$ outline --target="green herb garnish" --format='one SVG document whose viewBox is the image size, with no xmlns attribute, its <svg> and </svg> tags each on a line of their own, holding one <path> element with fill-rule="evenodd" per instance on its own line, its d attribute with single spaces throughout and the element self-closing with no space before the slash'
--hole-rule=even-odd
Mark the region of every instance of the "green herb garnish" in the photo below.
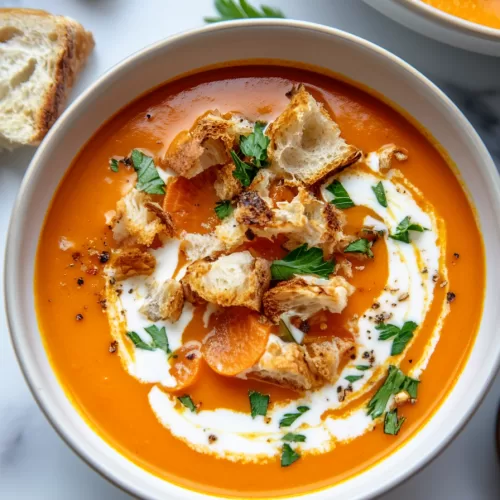
<svg viewBox="0 0 500 500">
<path fill-rule="evenodd" d="M 286 413 L 282 419 L 280 420 L 279 427 L 288 427 L 292 425 L 300 416 L 309 410 L 309 407 L 305 406 L 300 406 L 298 407 L 297 408 L 297 413 Z"/>
<path fill-rule="evenodd" d="M 276 280 L 285 280 L 290 278 L 297 274 L 312 274 L 327 279 L 334 269 L 335 265 L 334 261 L 325 261 L 323 257 L 323 252 L 320 248 L 316 247 L 307 248 L 307 244 L 303 244 L 291 252 L 282 260 L 276 260 L 272 263 L 271 268 L 272 278 Z"/>
<path fill-rule="evenodd" d="M 370 369 L 371 367 L 368 365 L 358 365 L 357 364 L 356 369 L 360 371 L 365 371 Z"/>
<path fill-rule="evenodd" d="M 391 351 L 391 355 L 396 355 L 402 353 L 408 343 L 413 337 L 413 333 L 418 326 L 414 321 L 406 321 L 401 328 L 391 324 L 382 324 L 375 326 L 376 330 L 380 331 L 379 340 L 387 340 L 394 337 Z"/>
<path fill-rule="evenodd" d="M 114 172 L 118 172 L 119 170 L 119 161 L 113 158 L 111 158 L 109 162 L 110 169 Z"/>
<path fill-rule="evenodd" d="M 223 219 L 229 216 L 233 213 L 234 209 L 231 204 L 232 203 L 228 200 L 224 201 L 221 201 L 217 202 L 214 210 L 218 218 L 222 220 Z"/>
<path fill-rule="evenodd" d="M 283 436 L 282 440 L 284 441 L 293 442 L 305 442 L 306 440 L 306 436 L 301 434 L 288 433 Z"/>
<path fill-rule="evenodd" d="M 168 339 L 166 333 L 165 326 L 160 329 L 155 325 L 152 325 L 144 329 L 151 337 L 153 341 L 153 347 L 160 349 L 164 351 L 168 354 L 171 354 L 171 349 L 170 351 Z"/>
<path fill-rule="evenodd" d="M 377 200 L 381 206 L 386 207 L 388 206 L 384 187 L 382 183 L 382 181 L 380 181 L 376 186 L 372 186 L 372 189 L 377 199 Z"/>
<path fill-rule="evenodd" d="M 270 395 L 264 395 L 256 391 L 250 391 L 248 392 L 251 410 L 251 415 L 254 419 L 257 415 L 266 416 L 270 399 Z"/>
<path fill-rule="evenodd" d="M 389 235 L 390 238 L 407 243 L 410 243 L 409 231 L 423 232 L 426 230 L 422 225 L 416 224 L 411 223 L 410 216 L 406 216 L 398 225 L 394 234 Z"/>
<path fill-rule="evenodd" d="M 349 375 L 345 377 L 345 378 L 348 382 L 353 383 L 363 378 L 363 375 Z"/>
<path fill-rule="evenodd" d="M 285 467 L 289 466 L 295 462 L 300 458 L 300 454 L 299 454 L 292 449 L 290 445 L 285 443 L 283 446 L 281 458 L 281 467 Z"/>
<path fill-rule="evenodd" d="M 151 336 L 152 342 L 149 344 L 143 341 L 137 333 L 132 331 L 127 333 L 127 335 L 132 341 L 136 347 L 145 350 L 153 351 L 157 349 L 160 349 L 164 351 L 168 354 L 172 354 L 171 353 L 165 328 L 163 326 L 160 330 L 156 325 L 152 325 L 143 329 Z"/>
<path fill-rule="evenodd" d="M 194 403 L 189 395 L 185 395 L 177 398 L 181 403 L 181 404 L 187 408 L 192 412 L 197 412 L 197 407 Z"/>
<path fill-rule="evenodd" d="M 267 150 L 270 140 L 264 133 L 264 131 L 266 124 L 261 122 L 256 122 L 254 126 L 254 132 L 247 136 L 242 136 L 240 139 L 240 148 L 243 154 L 249 158 L 253 158 L 254 164 L 258 167 L 265 166 L 268 155 Z"/>
<path fill-rule="evenodd" d="M 165 194 L 165 184 L 161 178 L 154 164 L 153 158 L 149 157 L 138 150 L 134 149 L 131 155 L 132 164 L 138 176 L 136 186 L 136 190 L 143 191 L 149 194 Z"/>
<path fill-rule="evenodd" d="M 367 255 L 369 258 L 373 258 L 373 253 L 371 250 L 371 245 L 370 241 L 364 238 L 359 238 L 361 239 L 356 240 L 351 243 L 344 249 L 344 253 L 359 253 Z"/>
<path fill-rule="evenodd" d="M 233 171 L 233 175 L 244 187 L 248 187 L 251 183 L 256 175 L 258 171 L 258 167 L 252 165 L 245 162 L 239 158 L 235 151 L 231 151 L 231 155 L 234 163 L 236 167 Z"/>
<path fill-rule="evenodd" d="M 250 18 L 285 18 L 284 14 L 279 9 L 273 8 L 263 5 L 260 6 L 260 11 L 252 6 L 245 0 L 239 0 L 239 3 L 235 0 L 215 0 L 215 7 L 220 16 L 218 17 L 205 17 L 204 20 L 207 23 L 212 23 L 230 20 Z"/>
<path fill-rule="evenodd" d="M 337 180 L 333 180 L 335 181 L 326 188 L 335 198 L 330 202 L 340 209 L 345 209 L 350 208 L 355 206 L 354 202 L 353 202 L 348 193 L 341 183 Z"/>
<path fill-rule="evenodd" d="M 398 418 L 397 408 L 385 413 L 384 428 L 384 433 L 390 435 L 397 435 L 402 426 L 406 419 L 405 417 Z"/>
<path fill-rule="evenodd" d="M 137 333 L 133 331 L 129 331 L 131 332 L 127 332 L 127 336 L 131 339 L 135 346 L 136 347 L 145 350 L 154 351 L 155 347 L 145 343 Z"/>
<path fill-rule="evenodd" d="M 368 410 L 367 414 L 375 419 L 381 416 L 385 411 L 388 402 L 391 396 L 403 390 L 407 392 L 413 400 L 417 398 L 417 390 L 419 381 L 406 376 L 403 372 L 394 365 L 390 365 L 388 376 L 383 384 L 369 402 L 367 406 Z"/>
</svg>

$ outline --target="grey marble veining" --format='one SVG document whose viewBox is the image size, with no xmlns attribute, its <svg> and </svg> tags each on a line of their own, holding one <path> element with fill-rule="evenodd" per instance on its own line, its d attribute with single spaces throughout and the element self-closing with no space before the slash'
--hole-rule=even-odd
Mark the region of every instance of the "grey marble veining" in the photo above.
<svg viewBox="0 0 500 500">
<path fill-rule="evenodd" d="M 425 38 L 398 25 L 357 0 L 269 0 L 264 3 L 280 7 L 289 17 L 327 24 L 349 31 L 381 45 L 409 62 L 440 86 L 460 108 L 478 131 L 499 167 L 500 160 L 500 59 L 468 53 Z M 56 434 L 34 402 L 17 365 L 8 336 L 4 309 L 0 307 L 0 498 L 7 500 L 125 499 L 130 497 L 110 484 L 81 461 Z M 201 17 L 212 13 L 212 0 L 15 0 L 0 0 L 0 6 L 21 6 L 42 8 L 74 17 L 94 32 L 97 44 L 95 52 L 73 93 L 73 98 L 111 66 L 139 48 L 176 32 L 201 25 Z M 382 498 L 388 500 L 454 499 L 459 500 L 496 500 L 500 498 L 500 466 L 495 447 L 495 424 L 500 394 L 500 377 L 497 377 L 485 400 L 464 430 L 432 464 Z M 33 154 L 32 149 L 23 149 L 13 153 L 0 155 L 0 261 L 4 256 L 4 245 L 9 216 L 25 170 Z M 113 29 L 117 26 L 134 26 L 133 33 L 126 29 Z"/>
</svg>

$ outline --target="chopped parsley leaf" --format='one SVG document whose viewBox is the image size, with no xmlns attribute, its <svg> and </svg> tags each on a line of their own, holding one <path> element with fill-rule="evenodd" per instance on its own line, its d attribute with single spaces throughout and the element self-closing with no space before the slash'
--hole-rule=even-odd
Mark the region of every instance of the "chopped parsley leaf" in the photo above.
<svg viewBox="0 0 500 500">
<path fill-rule="evenodd" d="M 264 395 L 256 391 L 250 391 L 248 392 L 251 410 L 251 415 L 254 419 L 257 415 L 266 416 L 270 399 L 270 395 Z"/>
<path fill-rule="evenodd" d="M 136 149 L 133 149 L 131 156 L 132 164 L 137 174 L 136 190 L 143 191 L 149 194 L 165 194 L 165 184 L 160 176 L 152 158 L 148 156 Z"/>
<path fill-rule="evenodd" d="M 145 343 L 137 333 L 133 331 L 129 331 L 128 333 L 127 331 L 127 336 L 131 339 L 135 346 L 136 347 L 145 350 L 154 351 L 155 347 Z"/>
<path fill-rule="evenodd" d="M 297 408 L 297 413 L 286 413 L 280 421 L 279 423 L 279 427 L 288 427 L 292 425 L 300 416 L 309 410 L 309 407 L 305 406 L 300 406 L 298 407 Z"/>
<path fill-rule="evenodd" d="M 243 154 L 248 157 L 253 159 L 255 166 L 260 167 L 265 166 L 268 156 L 267 149 L 271 140 L 264 133 L 264 131 L 266 124 L 261 122 L 256 122 L 254 126 L 254 132 L 247 136 L 242 136 L 240 139 L 240 148 Z"/>
<path fill-rule="evenodd" d="M 348 382 L 353 383 L 363 378 L 363 375 L 349 375 L 345 377 L 345 378 Z"/>
<path fill-rule="evenodd" d="M 337 180 L 333 180 L 335 181 L 326 188 L 335 198 L 330 202 L 340 209 L 345 209 L 350 208 L 355 206 L 354 202 L 353 202 L 348 193 L 341 183 Z"/>
<path fill-rule="evenodd" d="M 384 428 L 384 433 L 390 435 L 397 435 L 402 426 L 406 419 L 405 417 L 398 418 L 397 408 L 385 413 Z"/>
<path fill-rule="evenodd" d="M 376 330 L 380 331 L 379 340 L 387 340 L 390 338 L 394 337 L 391 351 L 391 355 L 401 354 L 404 350 L 409 341 L 413 338 L 413 333 L 418 326 L 414 321 L 406 321 L 401 328 L 391 324 L 382 324 L 375 326 Z"/>
<path fill-rule="evenodd" d="M 281 467 L 285 467 L 289 466 L 295 462 L 300 458 L 300 454 L 293 450 L 290 445 L 285 443 L 283 446 L 281 458 Z"/>
<path fill-rule="evenodd" d="M 110 169 L 114 172 L 118 172 L 119 170 L 119 161 L 113 158 L 111 158 L 109 162 Z"/>
<path fill-rule="evenodd" d="M 181 402 L 181 404 L 184 406 L 192 412 L 197 412 L 197 407 L 194 403 L 189 395 L 184 395 L 176 398 Z"/>
<path fill-rule="evenodd" d="M 293 442 L 305 442 L 306 440 L 306 436 L 301 434 L 288 433 L 283 436 L 282 440 L 284 441 Z"/>
<path fill-rule="evenodd" d="M 249 186 L 256 175 L 258 171 L 258 167 L 247 163 L 242 160 L 238 156 L 235 151 L 231 151 L 231 156 L 236 167 L 233 171 L 233 176 L 245 187 Z"/>
<path fill-rule="evenodd" d="M 386 207 L 388 206 L 384 187 L 382 183 L 382 181 L 380 181 L 376 186 L 372 186 L 372 189 L 377 199 L 377 200 L 381 206 Z"/>
<path fill-rule="evenodd" d="M 401 390 L 406 391 L 409 395 L 412 400 L 416 400 L 417 398 L 418 386 L 420 382 L 420 381 L 412 378 L 408 376 L 406 376 L 405 380 L 401 388 Z"/>
<path fill-rule="evenodd" d="M 237 0 L 215 0 L 215 8 L 220 16 L 216 17 L 205 17 L 204 20 L 207 23 L 213 23 L 237 19 L 254 18 L 285 18 L 284 14 L 278 9 L 262 5 L 260 7 L 260 11 L 249 4 L 247 0 L 239 0 L 239 4 Z"/>
<path fill-rule="evenodd" d="M 217 202 L 214 210 L 218 218 L 222 220 L 223 219 L 231 215 L 234 210 L 229 200 L 225 200 L 227 201 L 221 201 Z"/>
<path fill-rule="evenodd" d="M 365 371 L 370 369 L 371 367 L 368 365 L 358 365 L 357 364 L 356 369 L 360 371 Z"/>
<path fill-rule="evenodd" d="M 361 238 L 350 243 L 344 250 L 344 253 L 359 253 L 367 255 L 369 258 L 373 258 L 373 253 L 371 250 L 371 242 L 365 238 Z"/>
<path fill-rule="evenodd" d="M 165 328 L 163 326 L 160 330 L 156 325 L 152 325 L 144 329 L 150 335 L 153 340 L 153 346 L 166 352 L 167 354 L 171 354 L 171 351 L 169 347 L 169 344 Z"/>
<path fill-rule="evenodd" d="M 323 252 L 320 248 L 316 247 L 307 248 L 307 244 L 303 244 L 291 252 L 282 260 L 276 260 L 272 263 L 271 268 L 272 279 L 277 280 L 285 280 L 290 278 L 297 274 L 313 274 L 323 278 L 328 279 L 329 275 L 333 272 L 335 265 L 334 261 L 325 261 L 323 257 Z"/>
<path fill-rule="evenodd" d="M 411 220 L 409 216 L 407 216 L 399 223 L 394 234 L 389 235 L 390 238 L 395 240 L 400 241 L 407 243 L 410 243 L 409 231 L 423 232 L 427 230 L 420 225 L 411 223 Z"/>
</svg>

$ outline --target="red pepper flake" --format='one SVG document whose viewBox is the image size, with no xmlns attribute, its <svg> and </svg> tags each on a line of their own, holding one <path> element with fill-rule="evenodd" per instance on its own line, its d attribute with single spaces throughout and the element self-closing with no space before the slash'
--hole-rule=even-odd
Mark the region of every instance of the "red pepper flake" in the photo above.
<svg viewBox="0 0 500 500">
<path fill-rule="evenodd" d="M 90 275 L 97 275 L 98 270 L 96 269 L 98 268 L 87 268 L 85 272 Z"/>
<path fill-rule="evenodd" d="M 118 344 L 119 343 L 115 340 L 111 342 L 109 348 L 109 353 L 113 354 L 114 353 L 117 351 Z"/>
</svg>

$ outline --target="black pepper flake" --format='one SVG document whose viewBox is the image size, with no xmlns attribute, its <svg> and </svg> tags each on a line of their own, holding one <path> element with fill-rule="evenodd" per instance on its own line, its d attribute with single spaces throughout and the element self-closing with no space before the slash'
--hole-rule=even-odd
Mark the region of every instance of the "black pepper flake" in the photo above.
<svg viewBox="0 0 500 500">
<path fill-rule="evenodd" d="M 131 158 L 127 157 L 125 157 L 122 161 L 125 165 L 129 166 L 133 165 L 132 164 Z"/>
<path fill-rule="evenodd" d="M 131 287 L 128 291 L 129 294 L 132 294 L 133 293 L 133 289 Z"/>
<path fill-rule="evenodd" d="M 432 276 L 432 280 L 433 282 L 437 282 L 439 278 L 440 277 L 436 274 Z"/>
<path fill-rule="evenodd" d="M 214 434 L 210 434 L 208 437 L 209 444 L 212 444 L 217 441 L 218 438 Z"/>
<path fill-rule="evenodd" d="M 337 393 L 340 393 L 342 391 L 342 387 L 340 386 L 338 386 L 337 389 Z"/>
<path fill-rule="evenodd" d="M 84 279 L 81 277 L 80 276 L 77 280 L 77 284 L 80 286 L 82 286 L 84 283 Z"/>
<path fill-rule="evenodd" d="M 454 301 L 456 297 L 456 294 L 452 292 L 448 292 L 447 295 L 447 302 L 450 303 Z"/>
<path fill-rule="evenodd" d="M 78 321 L 82 321 L 84 318 L 82 314 L 77 314 L 76 316 L 76 320 Z"/>
<path fill-rule="evenodd" d="M 370 357 L 370 353 L 367 351 L 365 351 L 362 356 L 363 356 L 364 359 L 368 359 Z"/>
<path fill-rule="evenodd" d="M 118 343 L 116 340 L 111 342 L 108 351 L 109 349 L 109 353 L 113 354 L 114 353 L 117 351 Z"/>
<path fill-rule="evenodd" d="M 305 320 L 306 321 L 301 321 L 299 328 L 302 332 L 307 334 L 310 330 L 310 324 Z"/>
<path fill-rule="evenodd" d="M 378 309 L 380 308 L 380 304 L 376 302 L 372 304 L 371 308 L 374 309 Z"/>
<path fill-rule="evenodd" d="M 117 280 L 113 277 L 111 277 L 109 281 L 110 286 L 111 285 L 115 285 L 116 281 Z"/>
<path fill-rule="evenodd" d="M 409 359 L 409 360 L 410 365 L 413 361 L 412 359 Z"/>
<path fill-rule="evenodd" d="M 354 354 L 353 354 L 349 357 L 353 360 L 356 359 L 356 355 Z"/>
<path fill-rule="evenodd" d="M 98 302 L 101 306 L 102 309 L 105 310 L 107 309 L 107 303 L 106 299 L 101 299 L 103 300 L 99 300 Z"/>
<path fill-rule="evenodd" d="M 190 360 L 191 361 L 195 359 L 196 357 L 196 353 L 192 352 L 193 353 L 190 353 L 186 355 L 186 359 Z"/>
<path fill-rule="evenodd" d="M 251 229 L 247 229 L 247 231 L 245 233 L 246 238 L 250 241 L 254 240 L 255 239 L 255 235 Z"/>
<path fill-rule="evenodd" d="M 459 259 L 460 257 L 459 253 L 454 253 L 453 256 L 455 259 Z"/>
<path fill-rule="evenodd" d="M 149 113 L 148 114 L 147 112 L 146 117 L 149 121 L 152 117 L 153 116 Z"/>
<path fill-rule="evenodd" d="M 76 261 L 79 259 L 80 259 L 81 255 L 79 252 L 74 252 L 72 255 L 72 259 Z"/>
<path fill-rule="evenodd" d="M 110 257 L 110 256 L 109 252 L 105 251 L 104 251 L 100 254 L 99 259 L 102 264 L 108 263 L 107 262 L 109 261 Z"/>
</svg>

